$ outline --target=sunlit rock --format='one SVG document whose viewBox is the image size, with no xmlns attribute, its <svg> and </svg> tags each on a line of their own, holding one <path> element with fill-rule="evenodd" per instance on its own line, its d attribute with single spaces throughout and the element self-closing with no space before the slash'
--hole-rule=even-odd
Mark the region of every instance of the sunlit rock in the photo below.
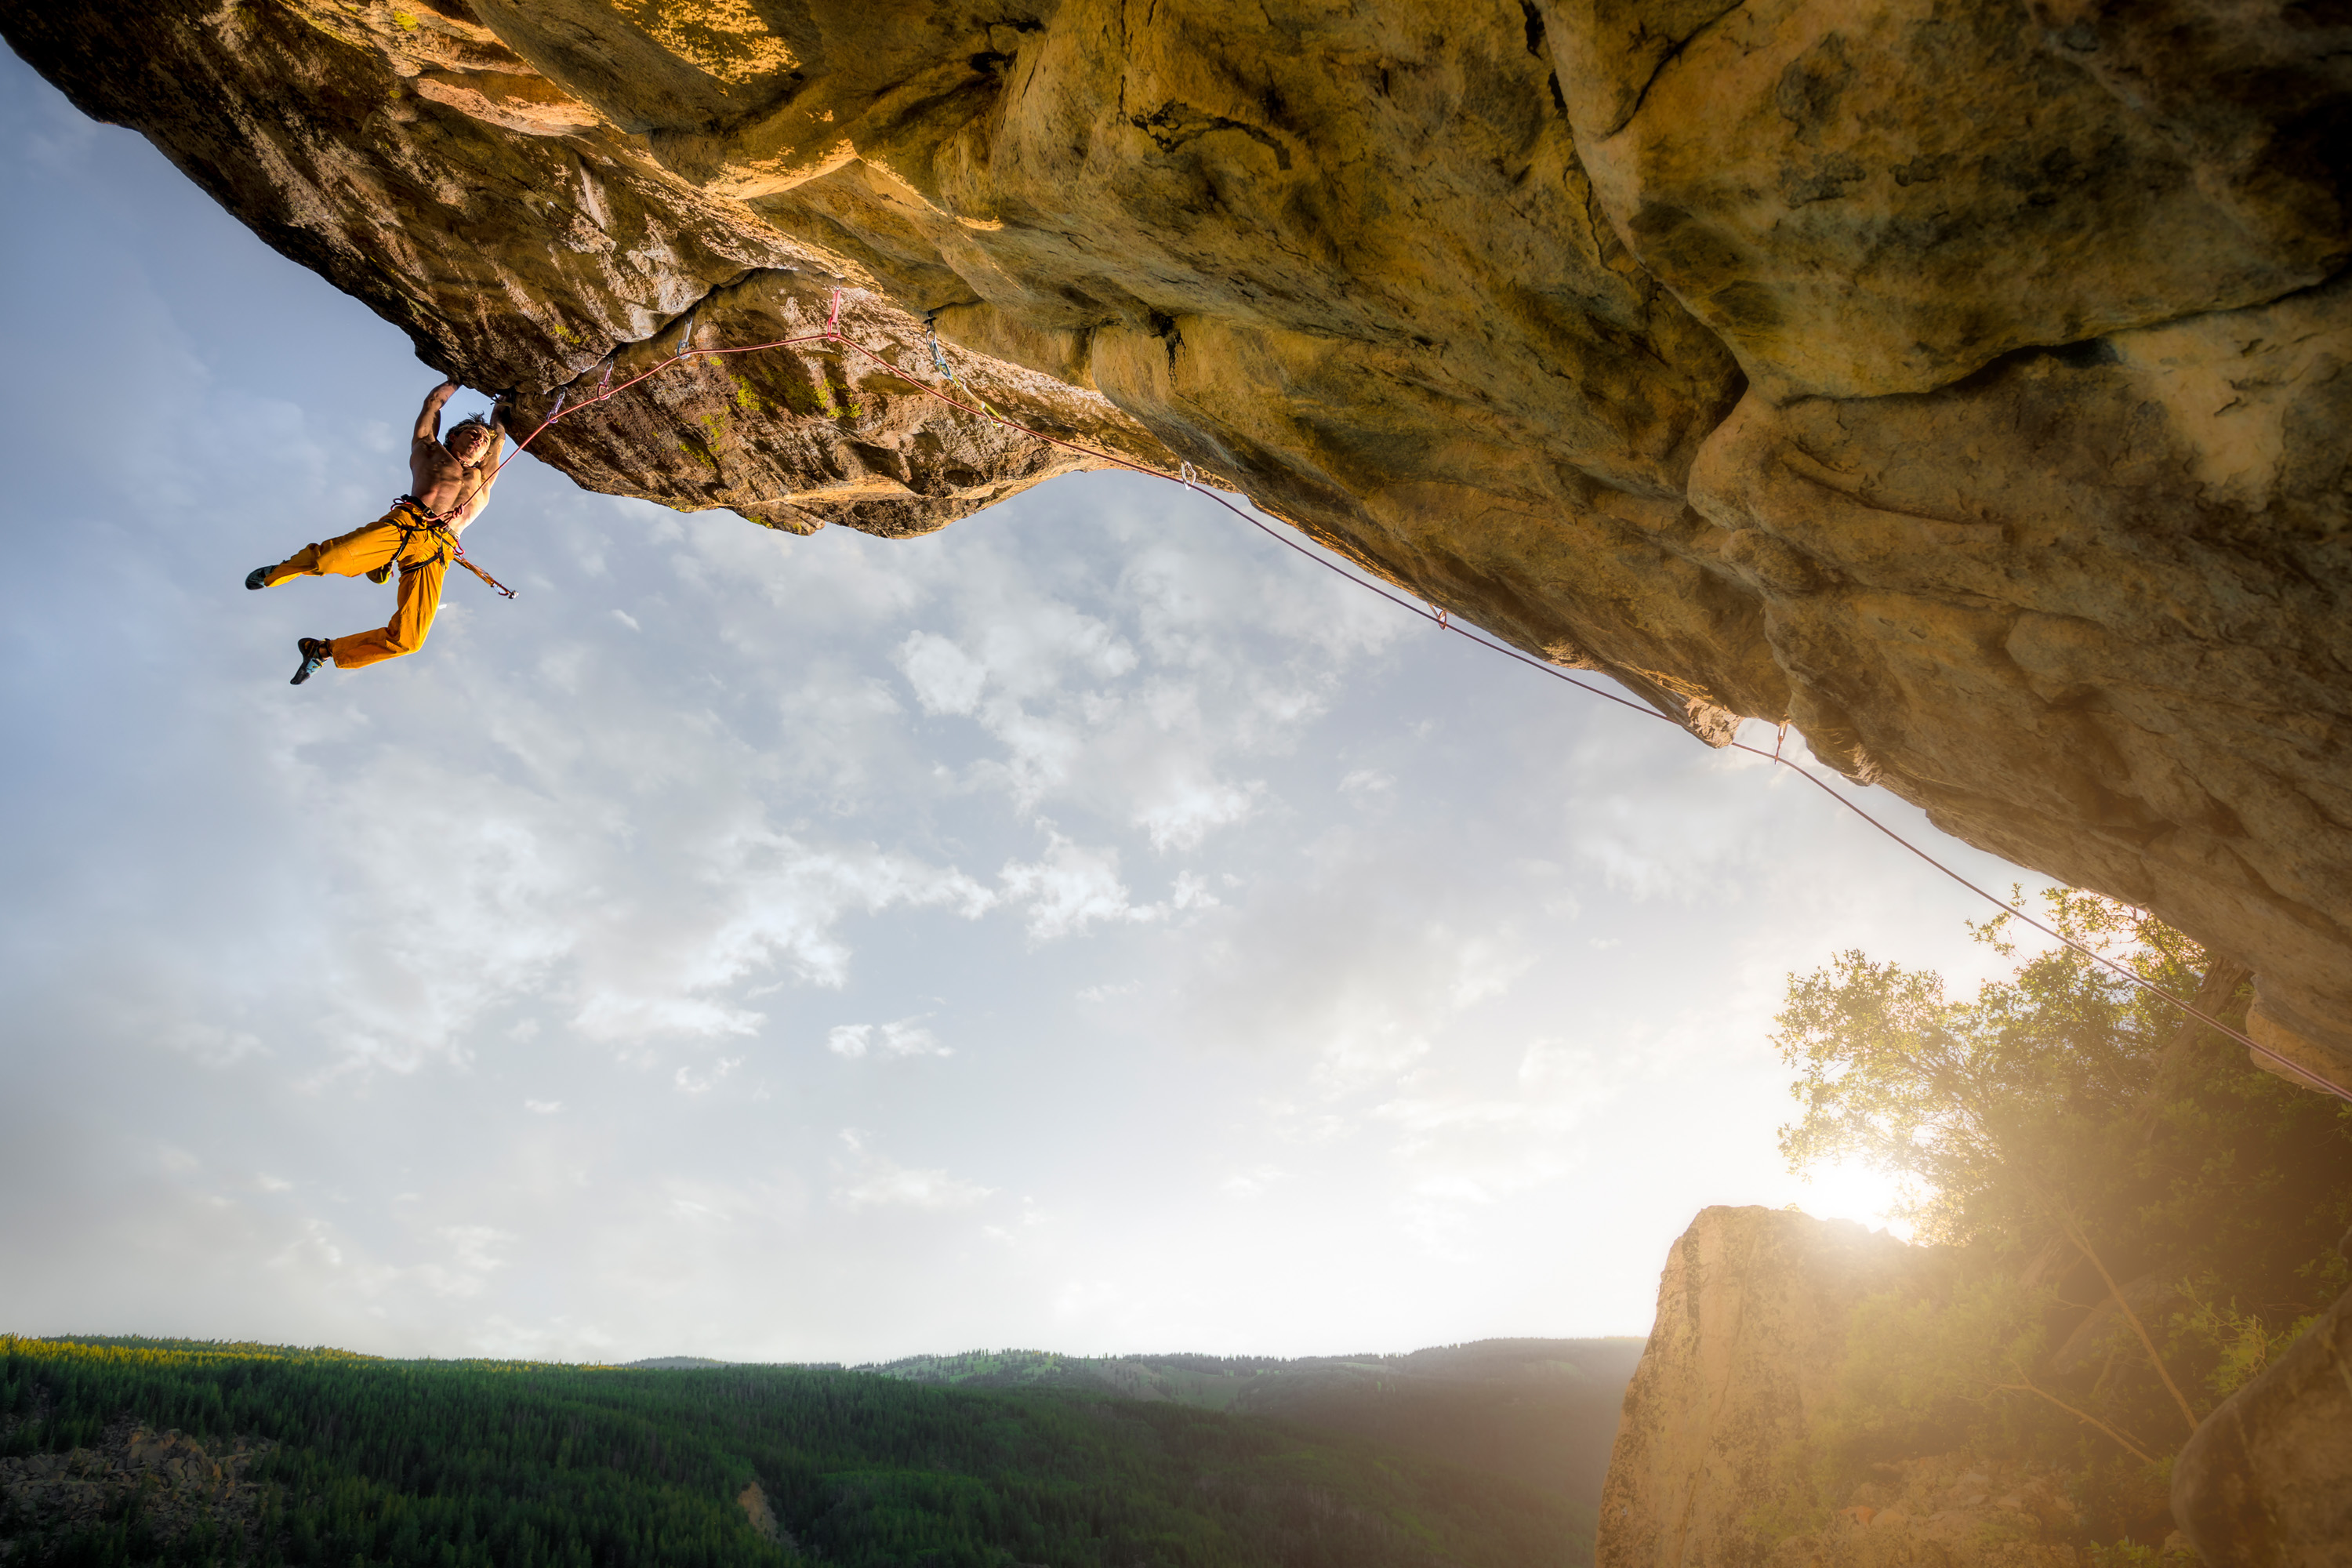
<svg viewBox="0 0 2352 1568">
<path fill-rule="evenodd" d="M 2061 878 L 2136 900 L 2259 972 L 2263 1025 L 2338 1079 L 2352 1079 L 2352 310 L 2346 301 L 2348 26 L 2324 6 L 2071 0 L 1937 6 L 1885 0 L 1332 6 L 1090 0 L 887 6 L 834 0 L 0 1 L 9 41 L 94 114 L 139 128 L 266 240 L 409 331 L 423 354 L 536 422 L 677 353 L 815 334 L 818 342 L 674 368 L 554 427 L 533 450 L 588 486 L 803 531 L 831 521 L 892 535 L 924 532 L 1053 475 L 1114 457 L 1164 473 L 1189 460 L 1370 570 L 1553 662 L 1606 671 L 1704 740 L 1724 742 L 1742 717 L 1791 721 L 1836 767 L 1918 802 L 1959 836 Z M 960 374 L 959 408 L 939 401 L 929 327 Z M 822 341 L 839 289 L 841 326 L 877 359 Z"/>
</svg>

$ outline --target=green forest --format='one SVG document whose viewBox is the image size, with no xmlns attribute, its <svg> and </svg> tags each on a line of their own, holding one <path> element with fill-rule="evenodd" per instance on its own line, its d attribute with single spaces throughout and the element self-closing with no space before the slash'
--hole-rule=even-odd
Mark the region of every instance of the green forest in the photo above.
<svg viewBox="0 0 2352 1568">
<path fill-rule="evenodd" d="M 1287 1358 L 1170 1354 L 1088 1358 L 1016 1351 L 915 1357 L 858 1368 L 916 1382 L 995 1388 L 1072 1387 L 1268 1417 L 1465 1466 L 1576 1501 L 1598 1505 L 1624 1393 L 1644 1343 L 1636 1337 L 1591 1340 L 1494 1339 L 1397 1353 Z"/>
<path fill-rule="evenodd" d="M 1920 1243 L 1941 1244 L 1916 1285 L 1863 1301 L 1850 1327 L 1843 1387 L 1810 1452 L 1790 1455 L 1784 1506 L 1757 1523 L 1765 1541 L 1818 1525 L 1841 1506 L 1865 1500 L 1887 1462 L 1958 1451 L 2028 1462 L 2064 1478 L 2084 1533 L 2115 1563 L 2149 1561 L 2174 1524 L 2168 1501 L 2172 1458 L 2195 1426 L 2352 1286 L 2352 1108 L 2264 1071 L 2235 1043 L 2073 948 L 2052 947 L 1968 995 L 1948 994 L 1942 977 L 1850 952 L 1791 984 L 1777 1037 L 1801 1110 L 1780 1139 L 1792 1167 L 1855 1159 L 1901 1178 Z M 2059 889 L 2045 895 L 2047 921 L 2088 950 L 2229 1024 L 2242 1022 L 2252 993 L 2248 973 L 2134 907 Z M 2020 958 L 2017 923 L 2002 915 L 1973 931 L 2002 958 Z"/>
<path fill-rule="evenodd" d="M 0 1562 L 11 1568 L 238 1563 L 346 1568 L 725 1568 L 820 1562 L 843 1568 L 1193 1565 L 1202 1568 L 1578 1567 L 1591 1563 L 1591 1510 L 1512 1482 L 1328 1432 L 1179 1405 L 1071 1392 L 967 1391 L 831 1369 L 745 1366 L 668 1372 L 511 1363 L 383 1361 L 330 1350 L 176 1342 L 0 1337 L 0 1464 L 11 1479 L 0 1524 Z M 231 1487 L 214 1483 L 193 1517 L 183 1504 L 189 1487 L 156 1474 L 82 1493 L 102 1500 L 75 1520 L 26 1503 L 39 1475 L 68 1491 L 138 1430 L 183 1432 L 215 1458 L 241 1450 Z"/>
</svg>

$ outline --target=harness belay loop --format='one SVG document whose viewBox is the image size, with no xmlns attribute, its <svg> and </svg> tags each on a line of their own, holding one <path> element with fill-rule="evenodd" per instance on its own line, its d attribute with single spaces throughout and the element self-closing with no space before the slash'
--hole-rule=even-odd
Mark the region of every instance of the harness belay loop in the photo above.
<svg viewBox="0 0 2352 1568">
<path fill-rule="evenodd" d="M 509 600 L 517 598 L 517 594 L 470 561 L 455 531 L 447 527 L 446 514 L 432 512 L 413 496 L 404 495 L 394 501 L 392 513 L 403 537 L 393 561 L 367 574 L 370 580 L 381 583 L 389 580 L 392 568 L 404 555 L 411 541 L 419 532 L 436 534 L 446 555 Z M 413 514 L 423 521 L 414 523 L 401 521 Z"/>
</svg>

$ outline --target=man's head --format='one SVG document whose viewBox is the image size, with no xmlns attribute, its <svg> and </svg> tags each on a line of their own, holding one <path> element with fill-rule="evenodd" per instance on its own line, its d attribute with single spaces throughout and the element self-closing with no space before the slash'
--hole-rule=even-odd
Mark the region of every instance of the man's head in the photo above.
<svg viewBox="0 0 2352 1568">
<path fill-rule="evenodd" d="M 452 426 L 444 438 L 445 447 L 462 464 L 473 466 L 488 451 L 495 437 L 492 427 L 480 416 L 471 416 Z"/>
</svg>

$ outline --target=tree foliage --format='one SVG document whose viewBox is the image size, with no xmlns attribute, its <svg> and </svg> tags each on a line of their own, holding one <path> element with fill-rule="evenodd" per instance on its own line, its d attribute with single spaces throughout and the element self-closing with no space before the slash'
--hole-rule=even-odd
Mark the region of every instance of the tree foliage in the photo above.
<svg viewBox="0 0 2352 1568">
<path fill-rule="evenodd" d="M 2069 1468 L 2086 1509 L 2116 1532 L 2163 1535 L 2165 1468 L 2189 1428 L 2352 1282 L 2338 1240 L 2352 1225 L 2352 1109 L 2258 1069 L 2239 1046 L 2073 950 L 2056 946 L 2023 958 L 2011 974 L 1956 997 L 1938 975 L 1849 952 L 1791 983 L 1774 1042 L 1793 1068 L 1800 1117 L 1780 1133 L 1791 1168 L 1855 1159 L 1900 1179 L 1919 1238 L 1953 1247 L 1944 1284 L 1864 1303 L 1850 1329 L 1845 1404 L 1830 1423 L 1846 1475 L 1871 1460 L 1968 1446 Z M 2046 895 L 2049 923 L 2132 973 L 2227 1021 L 2243 1016 L 2246 976 L 2139 909 L 2063 889 Z M 2016 929 L 2006 914 L 1970 930 L 2004 959 L 2019 956 Z"/>
<path fill-rule="evenodd" d="M 88 1446 L 115 1422 L 275 1444 L 248 1473 L 269 1491 L 264 1528 L 249 1556 L 234 1539 L 143 1544 L 129 1518 L 61 1531 L 40 1520 L 0 1521 L 13 1565 L 198 1562 L 377 1568 L 763 1568 L 815 1559 L 843 1568 L 921 1563 L 954 1568 L 1155 1563 L 1217 1568 L 1418 1568 L 1426 1563 L 1589 1565 L 1591 1510 L 1464 1470 L 1266 1423 L 1179 1406 L 1076 1395 L 950 1392 L 860 1373 L 771 1367 L 653 1373 L 527 1363 L 387 1362 L 329 1352 L 0 1337 L 0 1451 L 16 1455 Z M 764 1541 L 736 1500 L 756 1480 L 794 1544 Z"/>
</svg>

